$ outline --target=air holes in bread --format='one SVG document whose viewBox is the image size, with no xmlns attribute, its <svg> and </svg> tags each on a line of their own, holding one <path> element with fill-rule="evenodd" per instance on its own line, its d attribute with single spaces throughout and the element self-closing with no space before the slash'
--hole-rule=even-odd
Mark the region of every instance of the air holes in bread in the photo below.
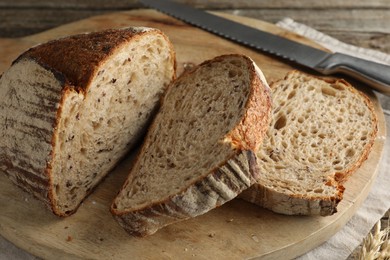
<svg viewBox="0 0 390 260">
<path fill-rule="evenodd" d="M 321 89 L 322 93 L 325 95 L 331 96 L 335 97 L 336 95 L 336 91 L 333 89 L 329 87 L 325 86 L 324 85 Z"/>
<path fill-rule="evenodd" d="M 233 69 L 229 70 L 228 74 L 229 78 L 233 78 L 241 75 L 242 73 L 242 72 L 238 70 L 234 70 Z"/>
<path fill-rule="evenodd" d="M 11 87 L 22 95 L 28 105 L 15 112 L 10 110 L 5 113 L 5 117 L 20 119 L 19 111 L 26 108 L 34 112 L 29 117 L 23 116 L 23 120 L 39 131 L 30 131 L 24 141 L 20 138 L 12 138 L 15 134 L 2 132 L 12 140 L 11 147 L 24 147 L 20 154 L 32 154 L 30 147 L 34 147 L 34 159 L 28 168 L 32 176 L 52 180 L 46 184 L 39 183 L 41 192 L 38 197 L 44 201 L 57 215 L 64 216 L 74 212 L 85 197 L 128 151 L 135 142 L 139 140 L 150 120 L 149 115 L 158 107 L 160 98 L 169 83 L 175 76 L 175 59 L 172 46 L 167 37 L 157 29 L 135 28 L 125 28 L 118 30 L 113 29 L 66 37 L 44 43 L 30 49 L 19 57 L 5 75 L 21 83 L 16 86 L 9 80 L 4 82 L 4 76 L 0 81 L 0 91 Z M 9 157 L 4 154 L 4 149 L 0 149 L 0 158 Z M 5 110 L 0 112 L 0 123 L 3 119 Z M 0 100 L 0 107 L 4 107 L 6 101 Z M 139 100 L 139 105 L 133 103 L 133 99 Z M 0 138 L 0 147 L 6 147 Z M 69 190 L 78 184 L 78 190 L 73 190 Z M 30 187 L 25 187 L 33 193 L 37 193 Z M 68 183 L 72 183 L 73 187 L 67 187 Z M 39 116 L 39 120 L 35 119 L 35 114 Z M 46 194 L 52 192 L 49 199 Z M 62 59 L 65 55 L 69 59 Z"/>
<path fill-rule="evenodd" d="M 204 63 L 189 73 L 185 73 L 171 84 L 164 96 L 161 107 L 150 128 L 142 148 L 130 173 L 129 180 L 136 178 L 148 189 L 147 193 L 141 192 L 125 193 L 137 184 L 130 180 L 122 189 L 115 200 L 115 210 L 111 210 L 129 232 L 136 235 L 145 235 L 153 233 L 159 228 L 172 222 L 202 214 L 236 196 L 239 190 L 246 188 L 251 184 L 241 184 L 244 179 L 233 181 L 236 175 L 228 173 L 239 170 L 240 176 L 245 176 L 247 171 L 240 168 L 251 163 L 245 159 L 231 166 L 225 166 L 245 149 L 254 156 L 253 151 L 257 149 L 262 136 L 269 124 L 268 120 L 262 128 L 263 119 L 270 117 L 270 97 L 261 84 L 260 72 L 256 70 L 251 60 L 238 55 L 226 55 Z M 145 217 L 137 218 L 150 209 L 157 213 Z M 242 132 L 248 135 L 248 139 L 243 142 Z M 167 209 L 168 213 L 160 214 L 159 211 Z M 249 120 L 253 112 L 258 115 Z M 258 108 L 250 110 L 253 104 Z M 235 186 L 234 190 L 230 187 L 231 183 Z"/>
<path fill-rule="evenodd" d="M 260 182 L 243 193 L 240 197 L 277 212 L 292 215 L 311 215 L 315 214 L 330 215 L 336 212 L 337 201 L 341 199 L 341 185 L 366 157 L 369 150 L 375 139 L 376 127 L 376 120 L 372 105 L 364 96 L 344 81 L 337 81 L 323 80 L 295 71 L 290 73 L 283 79 L 275 83 L 271 86 L 274 104 L 273 119 L 262 147 L 257 155 L 260 161 L 259 169 L 262 174 Z M 269 154 L 268 151 L 278 151 L 282 152 Z M 283 164 L 284 168 L 278 166 Z M 272 197 L 272 201 L 267 198 Z"/>
<path fill-rule="evenodd" d="M 296 92 L 295 91 L 291 91 L 287 98 L 288 99 L 289 99 L 293 98 L 296 94 Z"/>
<path fill-rule="evenodd" d="M 98 122 L 92 121 L 91 124 L 92 122 L 92 126 L 94 130 L 96 130 L 102 125 Z"/>
<path fill-rule="evenodd" d="M 334 165 L 340 164 L 341 162 L 341 160 L 335 160 L 331 163 Z"/>
<path fill-rule="evenodd" d="M 274 129 L 279 130 L 286 126 L 287 122 L 287 119 L 285 115 L 281 115 L 276 121 L 276 123 L 274 125 Z"/>
<path fill-rule="evenodd" d="M 351 157 L 355 155 L 355 150 L 353 148 L 349 148 L 348 150 L 347 148 L 346 155 L 347 157 Z"/>
</svg>

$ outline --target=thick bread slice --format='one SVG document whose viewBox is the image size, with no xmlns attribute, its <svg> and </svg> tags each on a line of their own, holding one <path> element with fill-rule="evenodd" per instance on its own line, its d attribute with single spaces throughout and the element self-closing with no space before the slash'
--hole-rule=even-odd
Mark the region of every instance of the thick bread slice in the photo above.
<svg viewBox="0 0 390 260">
<path fill-rule="evenodd" d="M 14 183 L 43 201 L 59 216 L 65 216 L 73 213 L 84 198 L 130 149 L 139 138 L 157 106 L 161 95 L 175 75 L 175 57 L 172 46 L 167 37 L 158 30 L 146 28 L 126 28 L 71 36 L 39 45 L 22 54 L 3 75 L 0 82 L 0 169 L 6 173 Z"/>
<path fill-rule="evenodd" d="M 372 104 L 366 96 L 355 89 L 343 80 L 323 80 L 295 71 L 288 74 L 286 78 L 271 85 L 273 96 L 274 106 L 271 124 L 262 147 L 257 154 L 259 159 L 260 177 L 259 181 L 240 196 L 245 199 L 278 213 L 300 215 L 330 215 L 336 212 L 337 203 L 341 200 L 344 189 L 342 185 L 348 178 L 362 163 L 367 158 L 376 136 L 377 130 L 377 121 L 375 112 Z"/>
<path fill-rule="evenodd" d="M 170 86 L 163 100 L 162 106 L 150 128 L 141 150 L 127 180 L 111 206 L 112 213 L 127 232 L 133 235 L 142 236 L 149 235 L 166 225 L 202 214 L 232 199 L 243 190 L 253 184 L 258 177 L 254 150 L 258 149 L 269 124 L 271 105 L 269 88 L 261 72 L 250 58 L 239 55 L 225 55 L 206 61 L 190 72 L 183 75 Z"/>
</svg>

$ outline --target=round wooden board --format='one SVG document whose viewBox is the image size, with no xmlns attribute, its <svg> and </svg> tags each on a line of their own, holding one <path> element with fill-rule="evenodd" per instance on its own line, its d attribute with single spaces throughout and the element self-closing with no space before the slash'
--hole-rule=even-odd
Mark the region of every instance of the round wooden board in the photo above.
<svg viewBox="0 0 390 260">
<path fill-rule="evenodd" d="M 132 161 L 131 156 L 120 164 L 96 189 L 83 203 L 75 215 L 61 219 L 53 215 L 39 202 L 20 190 L 9 181 L 3 172 L 0 176 L 0 234 L 21 248 L 37 256 L 45 258 L 133 259 L 245 259 L 257 257 L 270 258 L 292 258 L 304 253 L 325 241 L 339 230 L 351 217 L 366 197 L 375 178 L 385 139 L 385 123 L 383 113 L 374 95 L 368 92 L 375 105 L 379 119 L 379 134 L 368 159 L 346 184 L 346 189 L 343 201 L 339 204 L 338 213 L 329 217 L 310 217 L 278 215 L 238 199 L 232 201 L 204 215 L 163 228 L 154 235 L 144 238 L 132 238 L 115 221 L 109 213 L 110 204 L 128 174 Z M 223 39 L 151 10 L 136 10 L 95 17 L 67 25 L 35 35 L 18 39 L 0 39 L 0 50 L 4 50 L 0 59 L 0 72 L 4 71 L 15 57 L 25 49 L 37 43 L 70 34 L 127 26 L 147 26 L 159 28 L 169 36 L 175 47 L 177 55 L 179 74 L 185 65 L 196 64 L 220 54 L 241 53 L 252 57 L 263 71 L 269 82 L 281 78 L 292 69 L 301 69 Z M 258 20 L 228 15 L 223 15 L 230 19 L 315 46 L 308 40 Z"/>
</svg>

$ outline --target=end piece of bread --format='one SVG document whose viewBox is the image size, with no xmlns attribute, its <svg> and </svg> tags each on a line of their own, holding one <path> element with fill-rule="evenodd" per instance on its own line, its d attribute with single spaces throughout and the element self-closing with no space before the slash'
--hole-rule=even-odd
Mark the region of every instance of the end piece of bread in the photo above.
<svg viewBox="0 0 390 260">
<path fill-rule="evenodd" d="M 362 163 L 368 156 L 377 134 L 377 118 L 372 104 L 370 100 L 344 80 L 324 80 L 294 71 L 287 75 L 285 79 L 278 81 L 271 85 L 274 105 L 272 120 L 267 135 L 261 148 L 257 154 L 259 160 L 260 178 L 258 182 L 239 196 L 244 199 L 278 213 L 293 215 L 330 215 L 336 212 L 337 205 L 342 198 L 344 189 L 342 185 L 348 178 Z"/>
<path fill-rule="evenodd" d="M 132 235 L 141 236 L 150 235 L 166 225 L 202 214 L 229 201 L 254 183 L 258 176 L 254 151 L 258 149 L 269 124 L 271 108 L 270 91 L 262 73 L 250 58 L 239 55 L 224 55 L 205 62 L 176 80 L 168 89 L 161 107 L 148 132 L 146 139 L 126 182 L 112 204 L 111 211 L 122 227 Z"/>
<path fill-rule="evenodd" d="M 0 169 L 6 173 L 14 183 L 44 202 L 56 215 L 63 216 L 72 214 L 83 200 L 99 182 L 129 150 L 139 138 L 157 107 L 162 94 L 175 76 L 175 57 L 173 48 L 167 37 L 159 30 L 139 27 L 103 31 L 66 37 L 39 45 L 22 54 L 3 75 L 0 81 Z"/>
</svg>

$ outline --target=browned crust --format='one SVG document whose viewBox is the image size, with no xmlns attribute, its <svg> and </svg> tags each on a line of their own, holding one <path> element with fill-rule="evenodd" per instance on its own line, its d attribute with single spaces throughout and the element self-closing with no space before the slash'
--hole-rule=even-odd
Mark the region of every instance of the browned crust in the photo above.
<svg viewBox="0 0 390 260">
<path fill-rule="evenodd" d="M 191 77 L 191 74 L 195 73 L 198 67 L 221 61 L 227 56 L 234 57 L 244 57 L 251 72 L 251 83 L 253 87 L 245 106 L 244 113 L 240 122 L 225 136 L 227 138 L 235 149 L 244 150 L 252 150 L 257 151 L 260 146 L 269 126 L 270 121 L 271 119 L 272 103 L 270 90 L 267 82 L 263 82 L 257 74 L 254 63 L 255 62 L 248 57 L 238 54 L 228 54 L 224 55 L 218 56 L 210 60 L 205 61 L 189 70 L 184 72 L 178 79 L 178 81 L 186 77 Z"/>
<path fill-rule="evenodd" d="M 140 208 L 134 209 L 129 209 L 121 211 L 117 209 L 115 199 L 111 207 L 111 212 L 120 224 L 129 234 L 137 236 L 144 236 L 152 234 L 160 228 L 169 224 L 202 214 L 232 199 L 233 197 L 225 198 L 219 196 L 220 202 L 215 205 L 209 207 L 205 211 L 199 204 L 195 214 L 189 214 L 184 207 L 177 207 L 177 203 L 192 197 L 194 192 L 211 189 L 210 178 L 218 179 L 219 182 L 231 187 L 231 190 L 235 193 L 234 197 L 249 187 L 259 179 L 256 157 L 254 151 L 260 144 L 267 130 L 271 116 L 271 101 L 270 92 L 267 83 L 262 81 L 257 74 L 252 60 L 247 57 L 236 54 L 219 56 L 204 62 L 190 71 L 185 72 L 177 80 L 178 83 L 183 77 L 189 77 L 201 66 L 206 66 L 211 63 L 221 61 L 227 56 L 245 57 L 251 72 L 251 82 L 252 88 L 244 108 L 245 112 L 240 120 L 237 124 L 226 136 L 236 154 L 234 156 L 221 163 L 219 167 L 204 175 L 195 180 L 189 186 L 185 187 L 173 196 L 169 197 Z M 234 181 L 221 171 L 221 168 L 228 167 L 230 161 L 235 160 L 242 155 L 246 156 L 249 166 L 247 177 L 250 179 L 251 184 L 248 186 L 242 182 L 239 188 L 234 188 L 232 184 Z M 125 189 L 131 179 L 130 175 L 122 187 L 121 191 Z M 145 149 L 145 144 L 136 158 L 137 162 Z M 151 132 L 155 126 L 154 122 L 148 131 Z M 207 192 L 203 192 L 201 196 L 208 197 Z M 235 172 L 231 167 L 230 172 Z"/>
<path fill-rule="evenodd" d="M 340 184 L 345 183 L 352 174 L 361 166 L 364 161 L 366 161 L 371 151 L 373 145 L 377 136 L 378 130 L 378 118 L 373 104 L 371 100 L 362 92 L 353 87 L 350 83 L 342 79 L 338 80 L 334 80 L 332 83 L 341 83 L 345 85 L 350 91 L 355 93 L 360 96 L 363 101 L 370 111 L 372 116 L 372 121 L 370 122 L 374 129 L 370 134 L 369 141 L 366 146 L 358 161 L 350 168 L 343 172 L 335 172 L 335 180 Z"/>
<path fill-rule="evenodd" d="M 36 46 L 28 50 L 19 56 L 12 64 L 15 64 L 25 59 L 32 60 L 53 74 L 56 79 L 62 84 L 61 98 L 56 111 L 56 119 L 53 123 L 53 127 L 54 131 L 51 139 L 52 149 L 48 159 L 47 168 L 40 174 L 47 181 L 43 187 L 38 190 L 30 185 L 26 186 L 26 182 L 21 182 L 20 178 L 16 181 L 19 187 L 28 192 L 35 191 L 44 197 L 33 195 L 37 198 L 43 201 L 46 206 L 56 215 L 62 217 L 68 216 L 77 211 L 77 207 L 74 211 L 61 212 L 54 198 L 54 189 L 52 175 L 52 168 L 51 163 L 54 157 L 54 152 L 56 144 L 56 136 L 58 136 L 58 130 L 57 126 L 61 117 L 63 104 L 69 93 L 73 91 L 81 91 L 86 94 L 91 81 L 97 73 L 99 66 L 109 58 L 115 51 L 126 43 L 149 33 L 158 34 L 162 36 L 169 45 L 175 72 L 177 65 L 173 46 L 166 35 L 157 29 L 149 28 L 145 31 L 131 27 L 123 29 L 112 29 L 103 31 L 74 35 L 50 41 Z M 172 74 L 172 81 L 176 77 L 175 73 Z M 91 193 L 93 189 L 88 192 Z"/>
<path fill-rule="evenodd" d="M 258 174 L 256 157 L 253 151 L 246 150 L 241 152 L 225 162 L 225 166 L 231 176 L 228 176 L 226 172 L 222 170 L 222 167 L 215 170 L 204 178 L 198 180 L 190 186 L 171 197 L 143 208 L 130 212 L 121 212 L 116 209 L 114 205 L 111 207 L 111 211 L 115 218 L 119 223 L 130 235 L 143 237 L 154 233 L 159 229 L 170 224 L 191 218 L 205 213 L 211 209 L 210 205 L 214 208 L 219 206 L 230 200 L 242 191 L 246 189 L 256 182 Z M 228 166 L 231 163 L 237 164 L 245 175 L 245 182 L 241 175 L 231 167 Z M 234 196 L 227 195 L 221 187 L 222 184 L 228 187 Z M 246 160 L 248 163 L 248 168 L 239 161 Z M 213 184 L 216 182 L 220 183 L 217 185 Z"/>
<path fill-rule="evenodd" d="M 244 199 L 259 206 L 269 209 L 277 213 L 288 215 L 315 215 L 328 216 L 337 212 L 337 206 L 343 197 L 344 187 L 340 185 L 336 186 L 337 191 L 334 196 L 325 197 L 323 196 L 307 196 L 303 194 L 297 195 L 291 195 L 278 192 L 260 184 L 261 183 L 256 183 L 247 190 L 240 194 L 240 198 Z M 284 209 L 280 209 L 283 204 Z"/>
<path fill-rule="evenodd" d="M 31 194 L 33 197 L 42 201 L 44 205 L 53 211 L 50 194 L 51 186 L 51 176 L 47 173 L 47 169 L 35 169 L 26 161 L 24 164 L 24 168 L 30 170 L 25 170 L 12 164 L 13 158 L 5 155 L 4 160 L 0 160 L 0 163 L 7 166 L 5 173 L 19 187 L 26 192 Z M 12 63 L 14 64 L 26 60 L 30 60 L 36 63 L 40 66 L 51 72 L 61 85 L 66 85 L 66 79 L 63 74 L 45 64 L 43 64 L 38 60 L 28 57 L 20 57 Z M 53 139 L 52 137 L 57 124 L 58 110 L 56 106 L 59 102 L 57 100 L 53 100 L 53 106 L 49 107 L 45 107 L 47 113 L 56 113 L 57 115 L 53 120 L 45 119 L 54 127 L 52 132 L 49 131 L 45 132 L 45 135 L 41 135 L 42 141 L 46 142 L 44 137 L 49 137 L 49 139 Z M 53 94 L 60 96 L 62 94 L 57 92 Z M 18 151 L 14 151 L 13 154 L 18 154 Z M 32 184 L 25 180 L 29 180 Z"/>
<path fill-rule="evenodd" d="M 245 113 L 241 121 L 227 136 L 231 141 L 234 147 L 241 150 L 250 150 L 257 151 L 262 143 L 262 141 L 265 136 L 269 126 L 271 118 L 272 105 L 271 94 L 268 87 L 267 83 L 262 81 L 257 75 L 256 69 L 253 64 L 253 61 L 248 58 L 246 58 L 252 74 L 251 83 L 254 86 L 248 99 L 246 105 Z"/>
<path fill-rule="evenodd" d="M 119 48 L 125 43 L 133 40 L 151 32 L 159 34 L 166 39 L 168 38 L 160 31 L 156 29 L 152 29 L 148 31 L 140 31 L 133 28 L 127 28 L 123 29 L 112 29 L 96 32 L 74 35 L 50 41 L 36 46 L 28 50 L 17 58 L 14 63 L 23 58 L 30 58 L 35 60 L 42 64 L 47 68 L 57 71 L 64 75 L 66 79 L 69 83 L 68 86 L 73 86 L 78 91 L 86 92 L 90 82 L 97 72 L 98 67 Z M 172 54 L 173 49 L 171 45 Z"/>
</svg>

